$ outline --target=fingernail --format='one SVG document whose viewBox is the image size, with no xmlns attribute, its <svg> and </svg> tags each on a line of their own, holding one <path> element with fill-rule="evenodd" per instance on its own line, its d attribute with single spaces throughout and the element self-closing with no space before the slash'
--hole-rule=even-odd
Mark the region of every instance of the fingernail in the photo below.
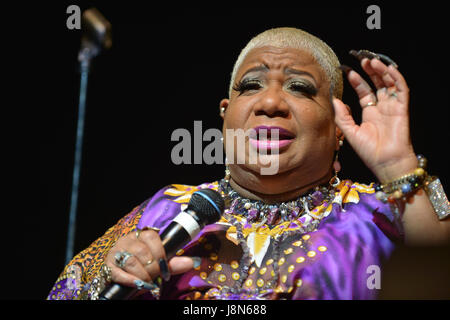
<svg viewBox="0 0 450 320">
<path fill-rule="evenodd" d="M 349 74 L 349 72 L 353 70 L 352 68 L 346 65 L 340 65 L 339 68 L 340 69 L 347 75 Z"/>
<path fill-rule="evenodd" d="M 349 51 L 349 54 L 355 57 L 360 60 L 362 60 L 361 56 L 359 55 L 358 51 L 352 49 L 352 50 Z"/>
<path fill-rule="evenodd" d="M 380 58 L 377 54 L 367 50 L 360 50 L 358 51 L 354 50 L 350 50 L 350 52 L 349 53 L 359 59 L 360 61 L 364 59 L 364 58 L 373 59 L 373 58 L 380 59 Z"/>
<path fill-rule="evenodd" d="M 169 281 L 171 276 L 170 271 L 169 271 L 167 262 L 165 259 L 161 258 L 160 260 L 159 258 L 159 264 L 161 275 L 164 281 Z"/>
<path fill-rule="evenodd" d="M 377 54 L 381 59 L 383 62 L 389 65 L 391 65 L 396 68 L 398 68 L 398 66 L 392 59 L 387 56 L 383 54 Z"/>
<path fill-rule="evenodd" d="M 149 283 L 142 280 L 135 280 L 134 283 L 137 289 L 140 290 L 144 289 L 149 290 L 153 290 L 158 287 L 157 286 L 157 285 L 153 283 Z"/>
<path fill-rule="evenodd" d="M 194 269 L 200 267 L 200 266 L 202 262 L 202 258 L 200 257 L 191 257 L 191 258 L 193 261 L 193 267 Z"/>
</svg>

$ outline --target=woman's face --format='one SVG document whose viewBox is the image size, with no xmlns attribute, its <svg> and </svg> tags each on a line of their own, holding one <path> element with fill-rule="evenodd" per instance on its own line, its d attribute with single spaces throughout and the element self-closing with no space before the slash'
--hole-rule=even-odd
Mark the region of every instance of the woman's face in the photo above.
<svg viewBox="0 0 450 320">
<path fill-rule="evenodd" d="M 279 155 L 270 156 L 277 157 L 278 169 L 275 175 L 287 175 L 291 177 L 291 187 L 305 183 L 305 174 L 312 182 L 329 173 L 332 164 L 333 152 L 338 148 L 336 127 L 334 121 L 334 114 L 330 101 L 330 84 L 320 66 L 307 51 L 290 48 L 278 48 L 269 46 L 254 49 L 248 53 L 236 75 L 233 92 L 230 98 L 221 101 L 220 106 L 225 108 L 223 130 L 224 140 L 226 144 L 226 129 L 260 130 L 265 128 L 269 135 L 272 130 L 279 128 L 279 140 L 269 144 L 260 136 L 247 138 L 245 144 L 245 164 L 235 164 L 244 154 L 234 154 L 234 164 L 229 166 L 233 177 L 246 176 L 259 176 L 264 165 L 259 162 L 253 164 L 249 162 L 250 148 L 260 151 L 264 149 L 269 155 L 272 148 L 279 146 Z"/>
</svg>

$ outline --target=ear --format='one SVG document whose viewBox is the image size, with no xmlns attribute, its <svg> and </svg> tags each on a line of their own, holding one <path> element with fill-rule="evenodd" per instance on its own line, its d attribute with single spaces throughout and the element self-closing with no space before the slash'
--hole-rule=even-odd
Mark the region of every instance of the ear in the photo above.
<svg viewBox="0 0 450 320">
<path fill-rule="evenodd" d="M 339 141 L 342 141 L 343 143 L 344 137 L 342 130 L 337 126 L 336 127 L 336 147 L 335 149 L 336 151 L 339 150 L 340 146 Z"/>
<path fill-rule="evenodd" d="M 221 118 L 224 119 L 226 109 L 228 108 L 229 103 L 229 99 L 222 99 L 220 102 L 219 106 L 220 114 Z"/>
</svg>

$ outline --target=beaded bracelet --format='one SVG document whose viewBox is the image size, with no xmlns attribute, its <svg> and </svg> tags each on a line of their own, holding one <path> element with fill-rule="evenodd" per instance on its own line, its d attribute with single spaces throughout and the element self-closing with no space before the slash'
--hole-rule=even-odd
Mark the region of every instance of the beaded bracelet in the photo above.
<svg viewBox="0 0 450 320">
<path fill-rule="evenodd" d="M 376 198 L 384 203 L 388 202 L 393 203 L 397 199 L 405 198 L 414 193 L 419 189 L 423 187 L 428 175 L 425 170 L 427 163 L 427 159 L 422 155 L 417 155 L 418 163 L 418 167 L 411 173 L 403 176 L 393 181 L 383 184 L 379 184 L 375 185 Z"/>
<path fill-rule="evenodd" d="M 395 200 L 406 200 L 407 197 L 415 193 L 418 189 L 423 188 L 425 191 L 435 212 L 440 220 L 442 220 L 450 216 L 450 204 L 439 178 L 433 176 L 429 176 L 425 170 L 427 163 L 427 159 L 422 155 L 417 155 L 418 167 L 411 173 L 403 176 L 393 181 L 383 184 L 375 184 L 375 197 L 384 203 L 388 202 L 391 206 L 394 206 L 395 212 L 400 211 L 395 204 L 399 204 Z"/>
</svg>

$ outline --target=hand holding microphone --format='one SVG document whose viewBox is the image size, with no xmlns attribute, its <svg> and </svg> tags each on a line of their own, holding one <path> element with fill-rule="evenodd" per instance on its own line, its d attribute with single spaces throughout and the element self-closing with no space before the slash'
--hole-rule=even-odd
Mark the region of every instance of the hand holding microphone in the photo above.
<svg viewBox="0 0 450 320">
<path fill-rule="evenodd" d="M 109 286 L 100 294 L 100 298 L 108 300 L 123 299 L 130 297 L 140 288 L 146 288 L 147 284 L 160 275 L 167 281 L 171 274 L 174 275 L 186 272 L 199 265 L 200 261 L 198 257 L 175 256 L 176 252 L 192 240 L 205 225 L 214 223 L 219 220 L 224 209 L 224 201 L 219 193 L 210 189 L 202 189 L 193 194 L 186 210 L 179 213 L 164 231 L 159 235 L 154 228 L 146 228 L 141 231 L 133 232 L 119 239 L 106 257 L 105 263 L 111 270 L 111 279 L 113 284 Z"/>
</svg>

